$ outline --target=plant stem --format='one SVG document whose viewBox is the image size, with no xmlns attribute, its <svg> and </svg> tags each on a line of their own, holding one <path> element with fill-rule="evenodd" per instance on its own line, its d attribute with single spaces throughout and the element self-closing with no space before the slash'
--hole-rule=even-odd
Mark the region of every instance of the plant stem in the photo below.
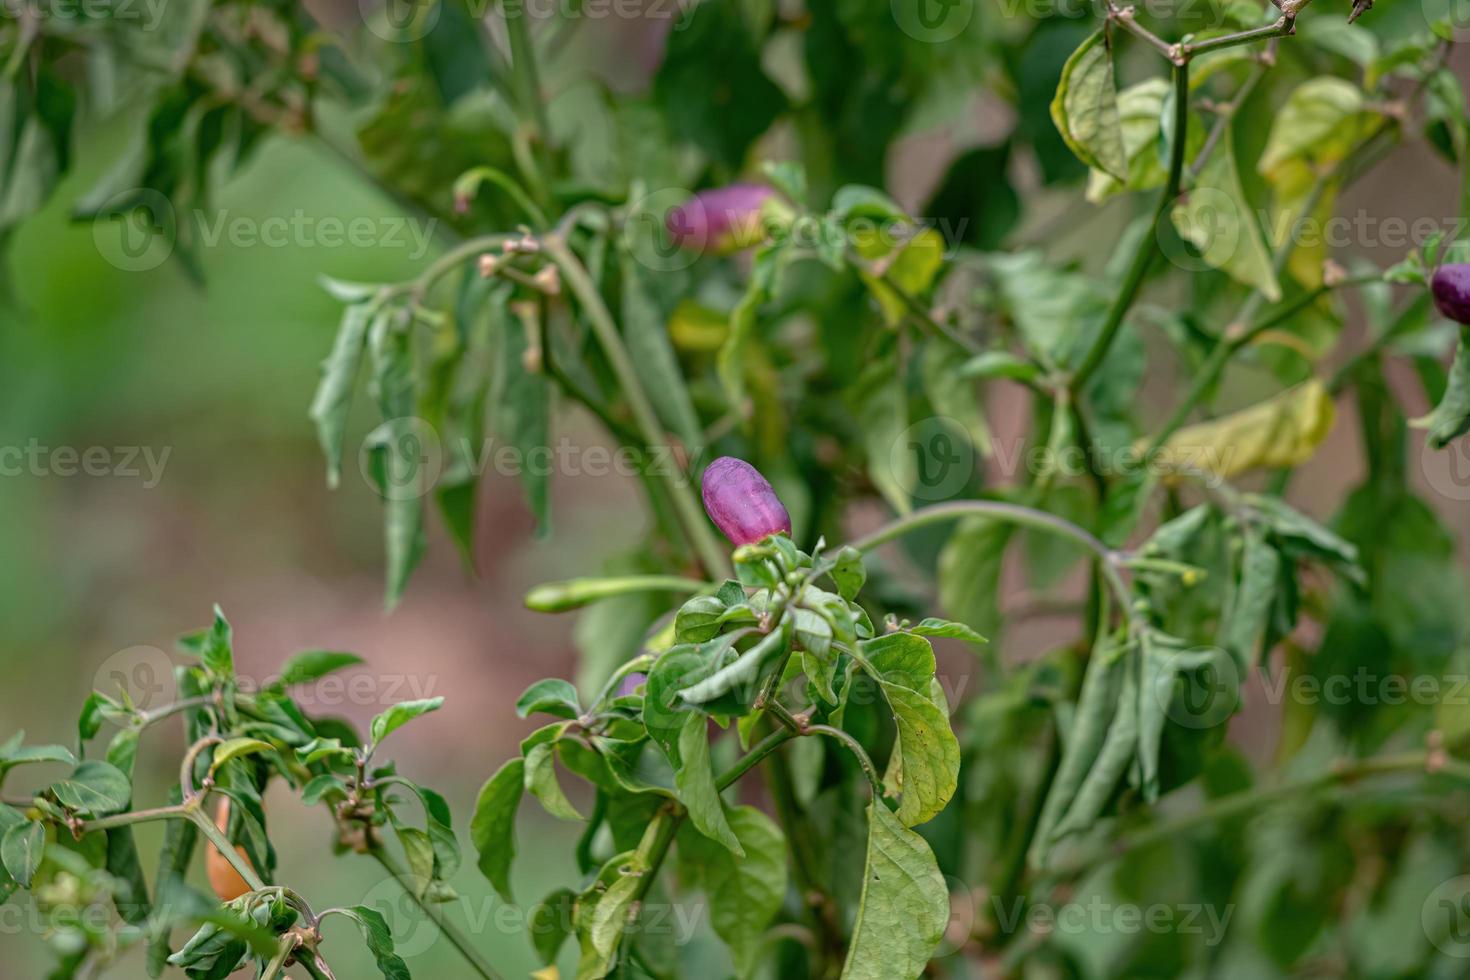
<svg viewBox="0 0 1470 980">
<path fill-rule="evenodd" d="M 921 527 L 971 516 L 988 517 L 1060 535 L 1081 545 L 1096 555 L 1103 575 L 1122 606 L 1125 617 L 1130 614 L 1131 594 L 1119 571 L 1117 554 L 1084 528 L 1045 511 L 1001 501 L 969 500 L 938 504 L 916 510 L 849 544 L 859 552 L 866 552 Z"/>
<path fill-rule="evenodd" d="M 547 195 L 546 178 L 549 171 L 549 151 L 550 127 L 549 118 L 542 95 L 534 43 L 530 33 L 529 21 L 523 0 L 502 1 L 502 7 L 510 48 L 512 63 L 512 81 L 524 124 L 528 129 L 537 172 L 528 175 L 542 196 Z"/>
<path fill-rule="evenodd" d="M 1258 40 L 1290 35 L 1295 32 L 1295 17 L 1284 14 L 1271 24 L 1218 37 L 1180 45 L 1180 54 L 1186 61 L 1194 56 L 1212 51 L 1216 51 L 1253 42 Z"/>
<path fill-rule="evenodd" d="M 822 724 L 813 724 L 806 727 L 806 733 L 810 735 L 823 735 L 833 738 L 842 743 L 854 754 L 868 779 L 873 793 L 873 803 L 880 806 L 883 791 L 881 780 L 871 759 L 861 744 L 849 733 L 833 726 Z"/>
<path fill-rule="evenodd" d="M 475 972 L 485 980 L 501 980 L 494 969 L 463 933 L 450 921 L 436 904 L 423 901 L 407 883 L 409 876 L 397 863 L 395 859 L 380 847 L 376 846 L 368 851 L 451 943 Z"/>
<path fill-rule="evenodd" d="M 274 980 L 284 974 L 286 963 L 297 946 L 297 937 L 289 934 L 281 938 L 280 945 L 276 954 L 266 966 L 261 974 L 262 980 Z"/>
<path fill-rule="evenodd" d="M 1078 855 L 1050 873 L 1048 877 L 1058 881 L 1073 879 L 1099 865 L 1143 847 L 1234 816 L 1250 813 L 1287 799 L 1337 784 L 1348 784 L 1364 778 L 1419 771 L 1427 774 L 1442 773 L 1470 784 L 1470 763 L 1451 759 L 1436 751 L 1418 751 L 1343 762 L 1325 771 L 1282 783 L 1224 796 L 1191 813 L 1161 822 L 1115 839 Z"/>
<path fill-rule="evenodd" d="M 547 254 L 561 270 L 564 280 L 581 305 L 627 399 L 641 435 L 650 450 L 667 442 L 664 432 L 606 303 L 583 265 L 559 235 L 547 235 L 542 240 Z M 683 474 L 669 473 L 670 490 L 681 524 L 707 575 L 715 579 L 729 574 L 729 564 L 725 549 L 719 543 L 710 524 L 694 496 L 692 484 Z"/>
<path fill-rule="evenodd" d="M 782 745 L 796 737 L 796 732 L 783 727 L 773 731 L 754 746 L 725 772 L 716 779 L 717 790 L 723 792 Z"/>
<path fill-rule="evenodd" d="M 176 805 L 128 812 L 95 819 L 83 822 L 78 829 L 83 834 L 136 824 L 169 819 L 188 819 L 185 805 Z"/>
<path fill-rule="evenodd" d="M 197 805 L 193 806 L 186 804 L 182 807 L 184 817 L 192 821 L 200 831 L 229 863 L 253 891 L 260 891 L 268 887 L 250 863 L 243 858 L 221 830 L 216 825 Z"/>
<path fill-rule="evenodd" d="M 1139 290 L 1158 247 L 1157 230 L 1160 221 L 1179 194 L 1182 179 L 1187 131 L 1189 94 L 1187 62 L 1175 65 L 1173 70 L 1174 94 L 1173 136 L 1167 182 L 1157 201 L 1150 224 L 1151 234 L 1144 235 L 1139 242 L 1127 273 L 1101 328 L 1070 380 L 1069 386 L 1073 392 L 1081 392 L 1089 378 L 1101 365 Z"/>
<path fill-rule="evenodd" d="M 880 281 L 900 299 L 912 317 L 930 330 L 946 338 L 972 355 L 984 353 L 985 348 L 973 339 L 961 333 L 934 317 L 924 304 L 894 280 L 890 270 L 880 277 Z"/>
</svg>

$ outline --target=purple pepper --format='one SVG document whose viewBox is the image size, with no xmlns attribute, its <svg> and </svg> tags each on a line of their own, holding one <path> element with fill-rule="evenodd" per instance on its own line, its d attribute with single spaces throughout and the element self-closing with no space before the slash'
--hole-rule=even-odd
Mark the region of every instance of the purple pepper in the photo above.
<svg viewBox="0 0 1470 980">
<path fill-rule="evenodd" d="M 728 254 L 757 244 L 762 238 L 761 212 L 763 204 L 775 194 L 770 187 L 751 184 L 734 184 L 700 192 L 687 202 L 670 210 L 666 218 L 666 228 L 677 247 L 694 251 Z"/>
<path fill-rule="evenodd" d="M 1461 324 L 1470 324 L 1470 263 L 1445 264 L 1436 269 L 1431 281 L 1431 289 L 1436 308 L 1444 316 Z"/>
<path fill-rule="evenodd" d="M 708 465 L 702 477 L 702 491 L 705 508 L 711 519 L 736 547 L 759 541 L 775 533 L 791 534 L 790 516 L 769 482 L 749 463 L 733 457 L 720 457 Z"/>
</svg>

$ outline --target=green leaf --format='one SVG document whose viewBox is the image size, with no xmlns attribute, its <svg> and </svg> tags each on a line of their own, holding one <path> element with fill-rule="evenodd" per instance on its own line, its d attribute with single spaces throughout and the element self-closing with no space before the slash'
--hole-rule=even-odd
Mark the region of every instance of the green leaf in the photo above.
<svg viewBox="0 0 1470 980">
<path fill-rule="evenodd" d="M 921 636 L 960 639 L 973 644 L 983 644 L 987 642 L 986 638 L 964 624 L 933 617 L 927 617 L 917 624 L 909 628 L 908 632 Z"/>
<path fill-rule="evenodd" d="M 535 682 L 521 695 L 516 704 L 517 717 L 525 718 L 531 714 L 539 712 L 566 719 L 573 719 L 581 715 L 582 711 L 576 687 L 564 679 L 552 678 Z"/>
<path fill-rule="evenodd" d="M 545 536 L 550 530 L 550 466 L 532 464 L 549 447 L 552 397 L 551 380 L 543 373 L 525 369 L 528 352 L 539 344 L 531 334 L 535 325 L 508 311 L 502 298 L 496 297 L 492 307 L 502 341 L 498 348 L 491 415 L 493 427 L 502 440 L 517 451 L 518 458 L 526 464 L 520 467 L 520 479 L 526 503 L 536 521 L 538 534 Z"/>
<path fill-rule="evenodd" d="M 620 255 L 623 280 L 622 326 L 635 369 L 661 422 L 692 450 L 703 444 L 702 428 L 690 398 L 685 379 L 668 334 L 667 325 L 673 310 L 673 303 L 662 304 L 655 288 L 656 278 L 646 274 L 633 252 L 623 250 Z"/>
<path fill-rule="evenodd" d="M 155 879 L 155 892 L 160 907 L 168 907 L 174 896 L 189 892 L 184 882 L 200 832 L 192 822 L 183 820 L 170 820 L 165 822 L 163 842 L 159 855 L 158 870 Z M 165 930 L 150 941 L 147 958 L 148 975 L 156 979 L 162 974 L 170 954 L 169 933 Z M 182 799 L 181 789 L 176 784 L 170 792 L 169 803 L 176 806 Z"/>
<path fill-rule="evenodd" d="M 278 683 L 283 687 L 289 687 L 311 683 L 325 676 L 350 667 L 364 664 L 364 660 L 355 654 L 344 652 L 320 650 L 300 652 L 288 659 L 281 669 Z"/>
<path fill-rule="evenodd" d="M 10 827 L 0 839 L 0 859 L 11 878 L 23 887 L 29 887 L 42 861 L 46 842 L 45 826 L 37 821 L 27 821 Z"/>
<path fill-rule="evenodd" d="M 267 742 L 246 737 L 227 740 L 215 747 L 210 770 L 216 770 L 232 759 L 264 752 L 275 752 L 274 746 Z"/>
<path fill-rule="evenodd" d="M 1001 623 L 997 600 L 1005 550 L 1013 529 L 1005 523 L 984 518 L 976 518 L 961 523 L 940 552 L 938 575 L 940 605 L 949 616 L 970 626 L 983 634 L 993 635 Z"/>
<path fill-rule="evenodd" d="M 928 640 L 909 632 L 896 632 L 859 642 L 859 651 L 875 680 L 908 688 L 913 691 L 926 691 L 935 674 L 936 662 L 932 645 Z"/>
<path fill-rule="evenodd" d="M 1171 87 L 1167 79 L 1155 77 L 1128 87 L 1117 94 L 1117 104 L 1124 155 L 1127 161 L 1126 180 L 1121 180 L 1098 169 L 1093 169 L 1090 174 L 1086 195 L 1088 201 L 1097 205 L 1126 190 L 1145 190 L 1163 186 L 1167 180 L 1167 170 L 1159 150 L 1159 143 L 1165 106 L 1171 95 Z"/>
<path fill-rule="evenodd" d="M 422 497 L 430 488 L 424 485 L 430 476 L 424 458 L 426 451 L 416 414 L 417 398 L 412 346 L 406 324 L 400 324 L 397 314 L 379 311 L 370 325 L 369 346 L 372 356 L 372 385 L 383 422 L 364 439 L 369 474 L 384 502 L 384 525 L 386 564 L 386 604 L 391 608 L 401 597 L 408 580 L 422 556 L 425 546 Z"/>
<path fill-rule="evenodd" d="M 672 647 L 661 656 L 649 672 L 646 684 L 643 711 L 643 723 L 650 737 L 675 767 L 679 765 L 679 738 L 687 716 L 693 709 L 680 695 L 684 689 L 708 677 L 718 669 L 724 657 L 731 653 L 730 641 L 724 637 L 698 646 L 684 645 Z"/>
<path fill-rule="evenodd" d="M 570 802 L 562 791 L 555 770 L 555 741 L 547 741 L 534 746 L 525 757 L 524 787 L 539 800 L 548 813 L 560 819 L 571 821 L 581 821 L 583 817 Z"/>
<path fill-rule="evenodd" d="M 918 477 L 915 460 L 911 452 L 895 452 L 908 425 L 908 406 L 904 379 L 892 358 L 872 362 L 863 372 L 854 388 L 855 409 L 863 435 L 870 478 L 889 504 L 902 515 L 912 510 L 912 493 Z"/>
<path fill-rule="evenodd" d="M 1142 678 L 1137 707 L 1139 780 L 1145 800 L 1152 803 L 1157 800 L 1159 788 L 1158 775 L 1160 746 L 1168 708 L 1172 699 L 1176 676 L 1181 666 L 1181 657 L 1187 646 L 1183 640 L 1152 629 L 1144 629 L 1140 636 Z"/>
<path fill-rule="evenodd" d="M 510 886 L 510 870 L 515 854 L 515 818 L 524 789 L 525 760 L 518 757 L 507 761 L 483 786 L 478 796 L 470 827 L 471 840 L 479 856 L 478 867 L 506 902 L 514 902 Z"/>
<path fill-rule="evenodd" d="M 679 737 L 679 745 L 681 764 L 675 775 L 679 798 L 688 811 L 691 822 L 700 833 L 718 842 L 738 856 L 743 857 L 745 853 L 729 823 L 714 778 L 711 761 L 707 717 L 699 713 L 692 713 L 687 716 Z"/>
<path fill-rule="evenodd" d="M 896 816 L 906 827 L 926 823 L 941 812 L 953 796 L 957 787 L 960 762 L 959 744 L 951 728 L 946 711 L 932 700 L 929 695 L 895 684 L 884 682 L 881 686 L 893 712 L 898 733 L 894 756 L 900 762 L 896 771 L 891 761 L 889 777 L 900 791 L 900 805 Z"/>
<path fill-rule="evenodd" d="M 685 703 L 696 705 L 706 705 L 730 695 L 736 704 L 748 708 L 753 701 L 758 687 L 785 651 L 790 641 L 789 632 L 784 628 L 777 628 L 735 659 L 703 679 L 680 690 L 679 695 Z"/>
<path fill-rule="evenodd" d="M 829 573 L 837 587 L 839 593 L 845 600 L 853 601 L 859 593 L 866 581 L 866 571 L 861 553 L 851 547 L 843 547 L 839 552 Z"/>
<path fill-rule="evenodd" d="M 1105 738 L 1063 819 L 1058 822 L 1053 836 L 1058 838 L 1090 828 L 1101 814 L 1121 778 L 1135 757 L 1139 739 L 1139 686 L 1136 661 L 1130 648 L 1122 666 L 1121 690 Z"/>
<path fill-rule="evenodd" d="M 340 482 L 343 445 L 354 390 L 373 309 L 367 304 L 355 302 L 345 308 L 331 351 L 322 364 L 322 373 L 309 412 L 327 462 L 328 486 L 335 488 Z"/>
<path fill-rule="evenodd" d="M 77 766 L 70 777 L 51 785 L 50 790 L 62 805 L 75 812 L 96 817 L 124 810 L 131 800 L 131 783 L 127 776 L 111 764 L 99 761 L 86 761 Z"/>
<path fill-rule="evenodd" d="M 959 370 L 961 375 L 968 378 L 991 379 L 1001 378 L 1020 381 L 1032 381 L 1039 378 L 1041 371 L 1034 363 L 1007 351 L 998 350 L 985 352 L 974 356 L 963 364 Z"/>
<path fill-rule="evenodd" d="M 740 845 L 744 856 L 681 828 L 678 841 L 682 864 L 697 869 L 700 886 L 708 898 L 712 927 L 730 949 L 738 978 L 754 974 L 766 931 L 786 898 L 788 874 L 785 837 L 777 824 L 755 807 L 741 806 L 728 811 L 729 825 Z"/>
<path fill-rule="evenodd" d="M 1198 248 L 1205 263 L 1228 274 L 1237 281 L 1258 291 L 1273 303 L 1281 299 L 1281 290 L 1263 234 L 1241 184 L 1232 141 L 1225 138 L 1209 157 L 1193 188 L 1172 210 L 1172 220 L 1180 235 Z"/>
<path fill-rule="evenodd" d="M 920 977 L 943 937 L 950 913 L 948 890 L 931 848 L 923 838 L 907 828 L 877 799 L 867 807 L 869 834 L 863 886 L 852 938 L 841 975 L 844 980 L 889 980 Z"/>
<path fill-rule="evenodd" d="M 1051 114 L 1056 127 L 1076 156 L 1089 166 L 1102 171 L 1120 180 L 1127 180 L 1128 164 L 1119 114 L 1111 51 L 1105 32 L 1099 30 L 1086 39 L 1074 52 L 1064 65 L 1059 86 L 1051 105 Z"/>
<path fill-rule="evenodd" d="M 213 675 L 220 678 L 229 678 L 234 676 L 232 645 L 232 630 L 220 607 L 216 605 L 214 611 L 214 621 L 208 631 L 200 635 L 198 653 L 205 668 Z"/>
<path fill-rule="evenodd" d="M 435 697 L 404 702 L 394 705 L 373 719 L 370 728 L 372 743 L 376 747 L 390 734 L 407 723 L 421 716 L 439 709 L 444 703 L 444 697 Z"/>
<path fill-rule="evenodd" d="M 571 933 L 573 911 L 576 893 L 566 888 L 558 888 L 531 909 L 528 924 L 528 931 L 541 963 L 546 966 L 555 963 L 560 950 Z"/>
<path fill-rule="evenodd" d="M 1278 497 L 1247 493 L 1242 500 L 1260 516 L 1270 533 L 1287 553 L 1300 555 L 1335 564 L 1350 577 L 1361 583 L 1363 574 L 1359 564 L 1359 552 L 1356 546 L 1290 506 Z"/>
<path fill-rule="evenodd" d="M 1281 559 L 1276 550 L 1267 542 L 1263 533 L 1253 525 L 1244 529 L 1240 574 L 1220 630 L 1220 644 L 1233 658 L 1243 677 L 1258 661 L 1260 641 L 1267 629 L 1283 571 Z"/>
<path fill-rule="evenodd" d="M 1361 89 L 1345 79 L 1331 76 L 1322 76 L 1310 80 L 1297 87 L 1273 118 L 1272 127 L 1258 163 L 1259 172 L 1274 181 L 1280 180 L 1288 164 L 1300 161 L 1310 162 L 1319 172 L 1341 160 L 1359 141 L 1372 116 L 1365 111 L 1365 96 Z"/>
<path fill-rule="evenodd" d="M 10 769 L 19 765 L 46 763 L 59 763 L 73 766 L 77 765 L 77 760 L 71 751 L 63 746 L 57 745 L 22 746 L 17 743 L 14 747 L 6 746 L 0 749 L 0 776 Z"/>
<path fill-rule="evenodd" d="M 377 965 L 378 970 L 386 980 L 411 980 L 411 975 L 403 959 L 396 954 L 391 932 L 381 913 L 375 909 L 364 906 L 356 906 L 348 910 L 358 924 L 364 940 Z"/>
<path fill-rule="evenodd" d="M 1446 388 L 1440 401 L 1430 413 L 1411 422 L 1414 427 L 1428 430 L 1427 442 L 1432 449 L 1442 449 L 1456 438 L 1470 430 L 1470 326 L 1461 325 L 1454 361 L 1450 369 Z"/>
</svg>

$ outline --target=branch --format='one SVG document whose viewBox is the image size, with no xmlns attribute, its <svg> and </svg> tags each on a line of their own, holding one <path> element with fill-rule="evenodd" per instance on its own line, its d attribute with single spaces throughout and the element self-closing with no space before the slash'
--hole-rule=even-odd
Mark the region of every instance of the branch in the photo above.
<svg viewBox="0 0 1470 980">
<path fill-rule="evenodd" d="M 408 884 L 410 877 L 396 862 L 394 858 L 379 846 L 373 846 L 369 852 L 404 891 L 455 947 L 466 961 L 483 980 L 502 980 L 495 970 L 469 940 L 445 915 L 438 905 L 422 900 Z"/>
</svg>

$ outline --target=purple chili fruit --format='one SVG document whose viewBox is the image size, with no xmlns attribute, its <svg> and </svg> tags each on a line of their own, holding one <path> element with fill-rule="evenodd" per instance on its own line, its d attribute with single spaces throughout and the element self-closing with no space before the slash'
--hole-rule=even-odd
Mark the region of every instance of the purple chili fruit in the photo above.
<svg viewBox="0 0 1470 980">
<path fill-rule="evenodd" d="M 666 218 L 666 227 L 676 246 L 685 249 L 724 255 L 750 247 L 760 242 L 763 232 L 761 219 L 762 207 L 775 193 L 770 187 L 751 184 L 733 184 L 723 187 L 699 192 L 688 201 L 670 210 Z"/>
<path fill-rule="evenodd" d="M 749 463 L 733 457 L 719 457 L 705 469 L 702 480 L 703 503 L 710 518 L 736 547 L 756 542 L 776 533 L 791 534 L 791 521 L 788 513 L 769 482 Z"/>
<path fill-rule="evenodd" d="M 1470 324 L 1470 263 L 1445 264 L 1436 269 L 1431 282 L 1431 289 L 1436 308 L 1444 316 L 1461 324 Z"/>
</svg>

